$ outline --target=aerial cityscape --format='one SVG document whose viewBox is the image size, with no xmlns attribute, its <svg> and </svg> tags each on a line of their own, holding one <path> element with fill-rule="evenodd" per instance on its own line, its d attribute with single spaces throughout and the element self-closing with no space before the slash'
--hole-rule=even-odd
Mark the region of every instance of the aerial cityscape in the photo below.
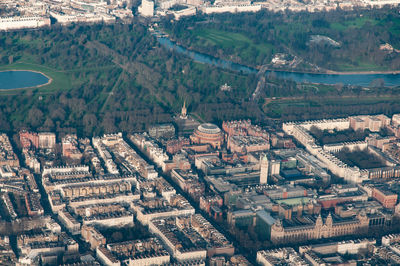
<svg viewBox="0 0 400 266">
<path fill-rule="evenodd" d="M 279 0 L 263 1 L 235 0 L 0 0 L 0 265 L 104 265 L 108 266 L 183 265 L 237 266 L 252 265 L 400 265 L 400 0 L 342 0 L 328 1 Z"/>
<path fill-rule="evenodd" d="M 193 123 L 184 106 L 180 115 L 176 117 L 179 126 L 176 132 L 174 124 L 161 124 L 153 126 L 146 132 L 126 135 L 119 133 L 80 139 L 76 134 L 68 134 L 58 140 L 55 133 L 20 131 L 12 142 L 6 134 L 1 135 L 1 220 L 2 246 L 1 263 L 5 265 L 34 265 L 38 264 L 89 265 L 247 265 L 255 262 L 262 265 L 309 265 L 352 264 L 373 265 L 387 263 L 397 264 L 400 260 L 400 234 L 394 233 L 400 229 L 400 206 L 398 202 L 400 170 L 400 115 L 368 115 L 343 118 L 284 123 L 281 127 L 264 129 L 246 120 L 224 121 L 221 128 L 211 123 Z M 333 142 L 331 136 L 340 136 L 340 142 Z M 195 128 L 188 136 L 188 127 Z"/>
</svg>

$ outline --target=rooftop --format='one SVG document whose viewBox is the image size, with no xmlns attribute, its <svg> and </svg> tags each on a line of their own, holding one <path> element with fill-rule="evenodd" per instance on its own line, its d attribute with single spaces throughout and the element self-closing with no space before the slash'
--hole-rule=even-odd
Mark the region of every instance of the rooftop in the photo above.
<svg viewBox="0 0 400 266">
<path fill-rule="evenodd" d="M 210 123 L 206 123 L 198 126 L 198 131 L 199 131 L 203 133 L 210 134 L 217 134 L 221 132 L 221 130 L 215 125 Z"/>
</svg>

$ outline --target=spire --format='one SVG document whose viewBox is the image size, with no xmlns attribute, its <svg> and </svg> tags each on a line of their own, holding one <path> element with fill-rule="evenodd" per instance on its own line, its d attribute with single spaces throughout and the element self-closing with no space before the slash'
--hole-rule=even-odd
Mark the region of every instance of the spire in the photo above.
<svg viewBox="0 0 400 266">
<path fill-rule="evenodd" d="M 319 214 L 316 220 L 316 226 L 322 226 L 323 224 L 322 218 L 321 214 Z"/>
<path fill-rule="evenodd" d="M 332 226 L 333 222 L 332 216 L 330 211 L 325 222 L 326 225 L 331 226 Z"/>
<path fill-rule="evenodd" d="M 181 111 L 181 116 L 179 116 L 183 119 L 186 119 L 187 118 L 187 114 L 186 101 L 184 101 L 184 104 Z"/>
</svg>

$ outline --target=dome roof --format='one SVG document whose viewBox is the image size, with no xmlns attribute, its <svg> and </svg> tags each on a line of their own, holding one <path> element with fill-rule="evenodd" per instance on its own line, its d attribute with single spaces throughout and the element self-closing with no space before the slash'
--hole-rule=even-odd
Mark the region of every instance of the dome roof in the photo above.
<svg viewBox="0 0 400 266">
<path fill-rule="evenodd" d="M 215 125 L 210 123 L 206 123 L 198 126 L 198 131 L 203 133 L 210 134 L 219 134 L 221 131 L 219 127 Z"/>
</svg>

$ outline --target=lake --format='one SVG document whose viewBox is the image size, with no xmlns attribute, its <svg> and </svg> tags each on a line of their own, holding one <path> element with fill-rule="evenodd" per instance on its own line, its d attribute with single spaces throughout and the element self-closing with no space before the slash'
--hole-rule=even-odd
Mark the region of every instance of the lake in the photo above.
<svg viewBox="0 0 400 266">
<path fill-rule="evenodd" d="M 379 79 L 383 81 L 385 86 L 400 86 L 400 74 L 370 74 L 366 73 L 358 74 L 322 74 L 304 73 L 284 71 L 274 71 L 274 75 L 279 78 L 287 79 L 291 79 L 297 82 L 317 83 L 326 84 L 339 84 L 363 86 L 367 87 L 372 84 L 370 83 Z M 198 62 L 215 66 L 222 68 L 245 73 L 257 73 L 259 70 L 235 63 L 230 61 L 217 58 L 198 52 L 189 50 L 173 42 L 169 39 L 165 37 L 158 37 L 157 39 L 160 43 L 162 45 L 168 49 L 172 49 L 178 53 L 183 54 Z M 267 75 L 272 71 L 267 71 Z"/>
<path fill-rule="evenodd" d="M 49 78 L 42 74 L 37 72 L 31 71 L 16 71 L 4 71 L 0 72 L 0 89 L 6 90 L 9 89 L 16 89 L 21 88 L 34 87 L 46 84 L 49 82 Z"/>
</svg>

